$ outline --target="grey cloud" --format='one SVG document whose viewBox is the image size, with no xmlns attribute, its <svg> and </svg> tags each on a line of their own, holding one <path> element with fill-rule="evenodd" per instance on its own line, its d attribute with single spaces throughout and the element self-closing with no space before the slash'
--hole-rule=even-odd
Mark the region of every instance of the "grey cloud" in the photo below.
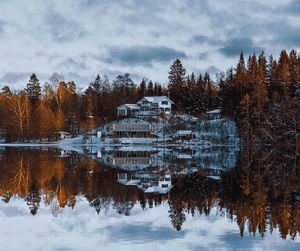
<svg viewBox="0 0 300 251">
<path fill-rule="evenodd" d="M 6 217 L 10 217 L 23 216 L 28 214 L 28 212 L 21 209 L 22 208 L 12 207 L 6 207 L 8 208 L 3 207 L 1 210 L 1 211 Z"/>
<path fill-rule="evenodd" d="M 283 24 L 285 25 L 281 25 L 281 30 L 280 32 L 276 32 L 275 36 L 275 40 L 282 45 L 288 47 L 294 47 L 294 46 L 299 48 L 300 44 L 300 30 L 299 26 L 295 27 L 287 25 Z"/>
<path fill-rule="evenodd" d="M 32 72 L 7 72 L 0 78 L 0 82 L 5 84 L 6 83 L 10 84 L 14 84 L 19 81 L 23 81 L 27 79 L 31 76 Z"/>
<path fill-rule="evenodd" d="M 154 15 L 147 13 L 146 15 L 146 13 L 142 15 L 134 14 L 127 15 L 122 19 L 127 23 L 132 24 L 136 26 L 139 25 L 144 27 L 145 26 L 152 26 L 159 25 L 159 26 L 163 25 L 167 25 L 167 22 L 164 20 Z"/>
<path fill-rule="evenodd" d="M 171 228 L 165 227 L 154 228 L 150 225 L 132 224 L 126 224 L 116 228 L 107 227 L 108 232 L 111 232 L 110 236 L 112 241 L 126 240 L 126 241 L 130 240 L 139 241 L 149 241 L 147 242 L 154 241 L 165 241 L 172 240 L 178 238 L 183 238 L 183 236 L 187 233 L 183 230 L 179 232 L 174 229 L 169 229 Z"/>
<path fill-rule="evenodd" d="M 79 38 L 83 37 L 86 33 L 82 26 L 78 23 L 72 20 L 70 20 L 63 16 L 59 13 L 54 10 L 51 10 L 46 16 L 46 25 L 48 25 L 50 29 L 50 33 L 51 35 L 53 40 L 60 42 L 68 42 L 73 40 Z"/>
<path fill-rule="evenodd" d="M 226 41 L 224 46 L 219 49 L 219 53 L 220 51 L 223 55 L 231 57 L 239 55 L 243 50 L 244 55 L 245 54 L 251 54 L 255 52 L 258 53 L 262 51 L 264 49 L 255 46 L 253 43 L 252 39 L 248 37 L 244 37 L 242 38 L 234 38 L 227 41 Z"/>
<path fill-rule="evenodd" d="M 87 68 L 85 63 L 83 62 L 78 61 L 73 59 L 74 58 L 69 57 L 67 58 L 58 64 L 58 65 L 54 68 L 58 70 L 65 69 L 78 71 L 79 70 L 85 70 Z"/>
<path fill-rule="evenodd" d="M 216 74 L 221 72 L 221 70 L 216 67 L 212 65 L 210 66 L 206 69 L 206 72 L 210 73 L 212 76 L 212 74 Z"/>
<path fill-rule="evenodd" d="M 0 36 L 4 31 L 4 25 L 7 23 L 1 20 L 0 21 Z"/>
<path fill-rule="evenodd" d="M 279 12 L 283 13 L 299 15 L 300 11 L 300 1 L 298 0 L 292 0 L 288 5 L 284 7 L 280 7 L 278 10 Z"/>
<path fill-rule="evenodd" d="M 192 38 L 192 42 L 198 43 L 203 44 L 201 43 L 206 43 L 211 42 L 211 40 L 208 36 L 202 35 L 197 35 Z"/>
<path fill-rule="evenodd" d="M 204 53 L 200 53 L 198 56 L 198 59 L 201 60 L 206 60 L 208 57 L 208 53 L 206 52 L 202 52 Z"/>
<path fill-rule="evenodd" d="M 83 87 L 84 90 L 88 85 L 89 83 L 95 79 L 96 74 L 90 75 L 88 75 L 80 74 L 75 71 L 73 72 L 68 72 L 65 74 L 64 75 L 66 81 L 74 81 L 76 84 L 77 86 L 80 82 L 80 85 L 77 87 Z"/>
<path fill-rule="evenodd" d="M 177 59 L 175 58 L 185 58 L 187 57 L 185 53 L 181 51 L 178 51 L 174 49 L 162 46 L 161 47 L 141 46 L 136 47 L 122 48 L 111 48 L 108 55 L 107 62 L 111 62 L 118 61 L 119 63 L 133 65 L 150 65 L 154 62 L 164 62 Z"/>
</svg>

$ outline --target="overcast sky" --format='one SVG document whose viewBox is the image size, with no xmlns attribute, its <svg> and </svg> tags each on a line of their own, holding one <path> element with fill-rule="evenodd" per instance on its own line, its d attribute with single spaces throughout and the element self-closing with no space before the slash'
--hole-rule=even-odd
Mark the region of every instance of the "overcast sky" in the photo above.
<svg viewBox="0 0 300 251">
<path fill-rule="evenodd" d="M 281 49 L 300 49 L 300 1 L 296 0 L 188 0 L 120 0 L 116 1 L 98 0 L 50 0 L 46 1 L 30 0 L 0 0 L 0 87 L 7 84 L 17 89 L 24 88 L 30 76 L 35 71 L 43 86 L 53 72 L 63 73 L 66 81 L 74 80 L 78 84 L 83 87 L 93 80 L 98 72 L 102 77 L 105 73 L 112 81 L 118 74 L 129 72 L 137 84 L 144 77 L 166 84 L 170 65 L 178 56 L 189 74 L 193 70 L 196 74 L 207 71 L 214 75 L 236 64 L 241 50 L 246 54 L 254 52 L 258 53 L 262 50 L 277 57 Z"/>
</svg>

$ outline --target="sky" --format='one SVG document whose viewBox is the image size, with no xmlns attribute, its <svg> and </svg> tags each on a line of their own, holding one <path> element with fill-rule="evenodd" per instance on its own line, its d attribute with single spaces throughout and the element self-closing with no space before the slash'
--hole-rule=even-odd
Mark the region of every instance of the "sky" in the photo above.
<svg viewBox="0 0 300 251">
<path fill-rule="evenodd" d="M 296 0 L 174 0 L 66 0 L 62 1 L 56 0 L 41 1 L 37 0 L 0 0 L 0 89 L 6 84 L 17 90 L 25 87 L 31 74 L 35 72 L 42 86 L 54 72 L 64 75 L 65 81 L 74 81 L 79 87 L 84 88 L 99 74 L 102 76 L 107 75 L 112 82 L 118 74 L 129 73 L 137 85 L 143 77 L 165 84 L 168 80 L 168 71 L 173 61 L 179 58 L 188 73 L 194 72 L 198 75 L 207 71 L 213 76 L 217 73 L 225 71 L 230 67 L 236 65 L 242 50 L 246 56 L 250 53 L 259 54 L 263 49 L 266 55 L 272 54 L 276 58 L 282 50 L 300 49 L 300 1 Z"/>
</svg>

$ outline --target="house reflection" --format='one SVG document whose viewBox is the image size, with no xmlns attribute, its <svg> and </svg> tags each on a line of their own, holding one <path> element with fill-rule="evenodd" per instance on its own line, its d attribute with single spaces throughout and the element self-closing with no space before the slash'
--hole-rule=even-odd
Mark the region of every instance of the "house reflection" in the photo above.
<svg viewBox="0 0 300 251">
<path fill-rule="evenodd" d="M 159 174 L 155 174 L 148 172 L 135 172 L 131 173 L 118 173 L 117 177 L 117 181 L 122 184 L 128 186 L 136 186 L 145 193 L 150 193 L 165 194 L 169 192 L 172 188 L 173 186 L 171 182 L 171 177 L 170 175 L 160 176 Z"/>
<path fill-rule="evenodd" d="M 120 166 L 127 165 L 125 166 L 130 165 L 151 165 L 152 161 L 151 160 L 152 151 L 116 151 L 113 153 L 113 157 L 112 164 L 117 166 L 122 165 Z"/>
</svg>

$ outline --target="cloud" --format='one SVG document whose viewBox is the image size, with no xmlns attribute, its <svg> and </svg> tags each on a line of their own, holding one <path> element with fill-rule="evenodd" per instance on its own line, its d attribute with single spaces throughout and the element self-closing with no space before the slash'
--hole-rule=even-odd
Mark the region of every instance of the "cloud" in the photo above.
<svg viewBox="0 0 300 251">
<path fill-rule="evenodd" d="M 161 227 L 154 228 L 153 225 L 147 225 L 132 223 L 134 224 L 130 224 L 122 225 L 118 228 L 113 228 L 110 226 L 106 229 L 110 234 L 111 239 L 110 240 L 114 242 L 122 241 L 126 240 L 127 241 L 145 241 L 149 242 L 156 241 L 164 242 L 172 239 L 179 238 L 183 238 L 187 232 L 183 230 L 179 232 L 169 227 L 159 226 Z"/>
<path fill-rule="evenodd" d="M 182 51 L 178 51 L 174 49 L 162 46 L 161 47 L 143 46 L 136 46 L 138 47 L 120 48 L 110 48 L 109 53 L 107 60 L 109 62 L 114 62 L 116 61 L 122 64 L 137 65 L 150 65 L 155 62 L 167 62 L 171 60 L 175 60 L 177 57 L 182 59 L 187 58 L 186 54 Z"/>
<path fill-rule="evenodd" d="M 205 71 L 209 73 L 211 75 L 213 75 L 221 72 L 222 71 L 218 68 L 212 65 L 208 67 L 207 67 Z"/>
<path fill-rule="evenodd" d="M 28 80 L 32 73 L 33 72 L 7 72 L 0 78 L 0 82 L 4 84 L 15 84 L 15 83 L 20 81 L 24 81 Z"/>
<path fill-rule="evenodd" d="M 193 37 L 191 41 L 191 42 L 196 43 L 202 44 L 205 43 L 210 43 L 214 41 L 207 36 L 203 35 L 197 35 Z"/>
<path fill-rule="evenodd" d="M 300 1 L 298 0 L 292 0 L 288 5 L 281 7 L 278 8 L 279 12 L 289 14 L 294 14 L 298 16 L 300 12 Z"/>
<path fill-rule="evenodd" d="M 50 10 L 50 12 L 46 15 L 45 20 L 46 24 L 49 28 L 50 34 L 53 40 L 57 41 L 58 42 L 69 42 L 75 39 L 77 39 L 83 37 L 86 33 L 82 26 L 79 23 L 72 20 L 68 19 L 56 11 L 54 10 Z"/>
<path fill-rule="evenodd" d="M 259 53 L 260 52 L 264 49 L 257 47 L 253 44 L 253 43 L 252 39 L 248 37 L 245 37 L 241 38 L 234 38 L 227 41 L 226 41 L 224 46 L 219 49 L 219 52 L 228 57 L 233 57 L 238 55 L 242 52 L 245 54 Z"/>
<path fill-rule="evenodd" d="M 198 56 L 198 59 L 201 60 L 206 60 L 208 57 L 208 52 L 202 52 L 204 53 L 200 53 Z"/>
<path fill-rule="evenodd" d="M 300 43 L 300 30 L 299 26 L 292 26 L 284 24 L 283 23 L 280 27 L 280 31 L 276 32 L 275 35 L 275 39 L 277 42 L 278 43 L 284 46 L 291 47 L 298 47 L 299 49 Z"/>
<path fill-rule="evenodd" d="M 87 88 L 90 82 L 91 82 L 95 79 L 96 75 L 86 75 L 75 71 L 73 72 L 66 72 L 68 73 L 64 74 L 64 78 L 66 82 L 70 81 L 74 81 L 76 84 L 78 89 L 84 88 L 83 89 Z"/>
<path fill-rule="evenodd" d="M 1 20 L 0 21 L 0 36 L 4 31 L 4 25 L 7 23 Z"/>
<path fill-rule="evenodd" d="M 59 70 L 66 69 L 70 70 L 74 71 L 73 70 L 77 71 L 84 70 L 87 68 L 85 62 L 81 62 L 70 57 L 67 58 L 58 64 L 55 68 Z"/>
</svg>

